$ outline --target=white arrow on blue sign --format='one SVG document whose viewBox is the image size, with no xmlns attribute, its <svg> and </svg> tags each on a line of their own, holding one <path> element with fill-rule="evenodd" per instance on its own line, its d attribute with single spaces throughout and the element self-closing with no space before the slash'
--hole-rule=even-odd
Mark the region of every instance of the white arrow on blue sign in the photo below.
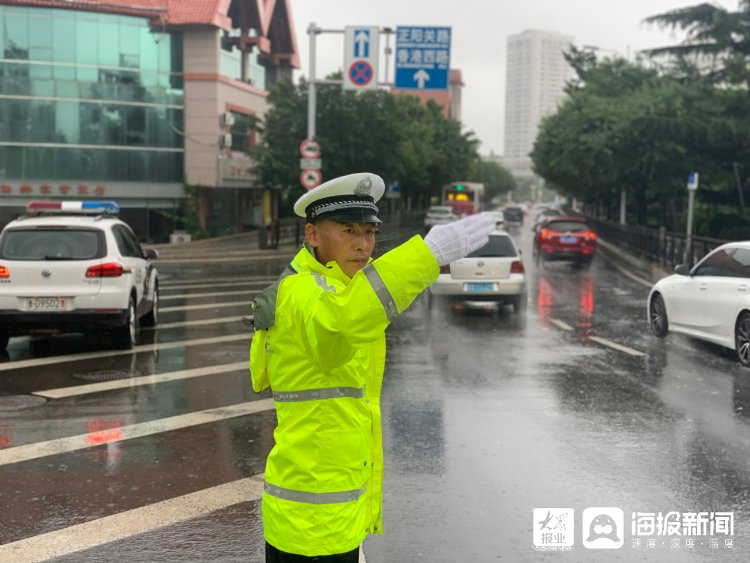
<svg viewBox="0 0 750 563">
<path fill-rule="evenodd" d="M 400 89 L 435 90 L 443 90 L 449 87 L 451 27 L 397 27 L 397 36 L 395 60 L 395 88 Z"/>
<path fill-rule="evenodd" d="M 345 30 L 345 47 L 343 88 L 349 90 L 360 90 L 377 88 L 377 77 L 379 42 L 379 28 L 372 26 L 347 26 Z"/>
</svg>

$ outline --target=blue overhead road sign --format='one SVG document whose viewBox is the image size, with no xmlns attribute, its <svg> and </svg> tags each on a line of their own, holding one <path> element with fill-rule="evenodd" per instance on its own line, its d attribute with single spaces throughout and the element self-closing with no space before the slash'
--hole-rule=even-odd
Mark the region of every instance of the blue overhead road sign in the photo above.
<svg viewBox="0 0 750 563">
<path fill-rule="evenodd" d="M 439 90 L 448 88 L 449 80 L 451 31 L 451 27 L 397 27 L 395 88 L 400 89 Z"/>
</svg>

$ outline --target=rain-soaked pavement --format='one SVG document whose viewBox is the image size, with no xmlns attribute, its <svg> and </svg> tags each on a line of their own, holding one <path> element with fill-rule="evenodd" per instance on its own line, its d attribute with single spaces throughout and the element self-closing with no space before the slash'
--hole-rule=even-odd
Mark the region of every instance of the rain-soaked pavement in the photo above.
<svg viewBox="0 0 750 563">
<path fill-rule="evenodd" d="M 364 549 L 368 563 L 531 561 L 750 561 L 750 455 L 750 375 L 724 350 L 672 335 L 662 342 L 648 335 L 645 313 L 647 286 L 632 279 L 601 253 L 588 271 L 557 263 L 537 271 L 532 262 L 528 227 L 514 233 L 523 248 L 530 286 L 529 311 L 521 318 L 495 306 L 454 307 L 422 297 L 388 330 L 388 357 L 382 403 L 385 453 L 384 535 L 367 539 Z M 251 335 L 241 320 L 253 295 L 284 268 L 290 254 L 235 252 L 236 246 L 195 247 L 189 253 L 167 252 L 159 265 L 162 282 L 162 315 L 158 329 L 141 333 L 135 353 L 113 352 L 106 341 L 74 336 L 35 340 L 14 339 L 0 371 L 0 545 L 0 561 L 242 561 L 262 561 L 263 546 L 258 503 L 264 460 L 273 443 L 274 415 L 268 393 L 255 395 L 249 387 L 246 358 Z M 550 554 L 540 549 L 568 544 L 572 548 Z M 658 517 L 668 515 L 673 524 L 667 531 Z M 731 534 L 720 526 L 732 522 Z"/>
</svg>

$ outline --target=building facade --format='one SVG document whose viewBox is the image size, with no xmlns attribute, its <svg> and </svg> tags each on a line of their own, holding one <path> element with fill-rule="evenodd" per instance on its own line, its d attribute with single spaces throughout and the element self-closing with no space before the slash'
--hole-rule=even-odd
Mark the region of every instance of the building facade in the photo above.
<svg viewBox="0 0 750 563">
<path fill-rule="evenodd" d="M 540 121 L 545 116 L 555 112 L 564 95 L 565 84 L 572 76 L 572 70 L 565 60 L 563 56 L 573 42 L 573 38 L 554 32 L 527 30 L 520 34 L 509 36 L 507 43 L 504 148 L 504 159 L 508 168 L 516 175 L 532 175 L 530 154 L 536 137 Z"/>
<path fill-rule="evenodd" d="M 30 199 L 104 198 L 117 200 L 123 216 L 145 241 L 166 241 L 188 192 L 195 197 L 201 222 L 213 234 L 233 233 L 263 221 L 264 188 L 256 182 L 246 150 L 256 141 L 254 124 L 267 110 L 267 87 L 299 66 L 288 0 L 136 0 L 118 1 L 10 0 L 0 6 L 0 225 L 17 216 Z"/>
</svg>

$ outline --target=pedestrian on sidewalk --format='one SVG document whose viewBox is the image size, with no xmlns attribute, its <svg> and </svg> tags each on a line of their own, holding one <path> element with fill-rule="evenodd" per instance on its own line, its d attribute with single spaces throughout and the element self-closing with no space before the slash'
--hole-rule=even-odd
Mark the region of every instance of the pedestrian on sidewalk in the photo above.
<svg viewBox="0 0 750 563">
<path fill-rule="evenodd" d="M 376 204 L 384 192 L 384 181 L 373 173 L 357 173 L 331 180 L 301 196 L 294 206 L 295 214 L 306 218 L 305 243 L 277 282 L 258 295 L 253 303 L 255 332 L 250 351 L 250 371 L 255 392 L 271 387 L 279 423 L 274 434 L 276 442 L 267 460 L 262 508 L 267 563 L 286 563 L 307 561 L 357 563 L 360 546 L 368 534 L 382 534 L 382 483 L 383 465 L 380 396 L 385 361 L 385 331 L 390 322 L 438 277 L 439 268 L 486 244 L 495 224 L 494 216 L 479 214 L 433 229 L 423 238 L 418 235 L 373 261 L 372 257 L 380 222 Z"/>
</svg>

